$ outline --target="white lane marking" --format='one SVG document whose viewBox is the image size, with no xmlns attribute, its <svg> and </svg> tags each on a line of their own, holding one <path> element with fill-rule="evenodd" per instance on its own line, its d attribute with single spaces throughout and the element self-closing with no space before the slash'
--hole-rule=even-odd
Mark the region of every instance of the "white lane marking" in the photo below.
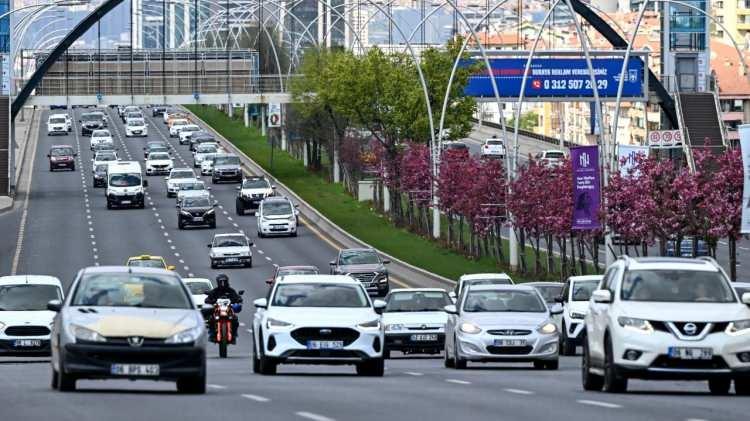
<svg viewBox="0 0 750 421">
<path fill-rule="evenodd" d="M 613 409 L 618 409 L 623 407 L 621 405 L 605 402 L 593 400 L 577 400 L 578 403 L 585 405 L 595 406 L 604 408 Z"/>
<path fill-rule="evenodd" d="M 184 266 L 184 270 L 189 271 L 189 266 Z"/>
<path fill-rule="evenodd" d="M 37 148 L 39 141 L 38 137 L 36 140 L 33 140 L 34 144 L 31 154 L 26 158 L 30 164 L 28 177 L 27 177 L 26 181 L 24 202 L 23 209 L 18 231 L 16 247 L 11 268 L 11 275 L 16 275 L 18 268 L 24 240 L 26 223 L 28 215 L 29 198 L 31 195 L 31 183 L 34 171 L 33 166 L 34 161 L 33 159 L 36 155 Z"/>
<path fill-rule="evenodd" d="M 258 402 L 269 402 L 270 400 L 271 399 L 262 396 L 250 394 L 242 394 L 241 396 L 244 398 L 252 400 Z"/>
<path fill-rule="evenodd" d="M 724 241 L 718 241 L 719 244 L 727 246 L 725 245 L 728 245 L 728 243 Z"/>
<path fill-rule="evenodd" d="M 261 250 L 257 250 L 257 251 L 259 254 L 263 254 L 265 253 Z"/>
<path fill-rule="evenodd" d="M 239 326 L 244 327 L 247 325 L 243 322 L 241 322 L 240 321 Z"/>
<path fill-rule="evenodd" d="M 519 389 L 505 388 L 507 389 L 502 389 L 506 392 L 514 394 L 523 395 L 532 395 L 535 393 L 534 392 L 526 390 Z"/>
<path fill-rule="evenodd" d="M 267 261 L 271 261 L 272 259 L 270 257 L 266 256 L 265 258 Z"/>
<path fill-rule="evenodd" d="M 177 257 L 180 257 L 180 253 L 176 252 L 173 254 Z"/>
<path fill-rule="evenodd" d="M 740 245 L 739 249 L 746 251 L 750 250 L 750 248 L 741 246 Z"/>
<path fill-rule="evenodd" d="M 184 264 L 185 262 L 182 258 L 181 260 L 180 258 L 179 263 Z M 179 253 L 175 253 L 176 255 Z"/>
<path fill-rule="evenodd" d="M 694 418 L 689 418 L 684 421 L 709 421 L 705 419 Z"/>
<path fill-rule="evenodd" d="M 222 385 L 212 384 L 208 384 L 207 387 L 213 389 L 226 389 L 227 387 Z"/>
<path fill-rule="evenodd" d="M 240 226 L 236 223 L 231 224 L 236 228 L 237 228 Z"/>
<path fill-rule="evenodd" d="M 331 418 L 321 415 L 313 413 L 303 411 L 299 411 L 295 413 L 295 414 L 300 417 L 308 419 L 315 421 L 336 421 L 332 418 Z"/>
<path fill-rule="evenodd" d="M 403 373 L 412 376 L 423 376 L 423 373 L 415 372 L 405 372 Z"/>
<path fill-rule="evenodd" d="M 471 382 L 462 380 L 454 379 L 447 379 L 444 381 L 451 383 L 464 385 L 468 385 L 472 383 Z"/>
<path fill-rule="evenodd" d="M 249 333 L 252 333 L 252 329 L 247 329 L 245 330 Z"/>
</svg>

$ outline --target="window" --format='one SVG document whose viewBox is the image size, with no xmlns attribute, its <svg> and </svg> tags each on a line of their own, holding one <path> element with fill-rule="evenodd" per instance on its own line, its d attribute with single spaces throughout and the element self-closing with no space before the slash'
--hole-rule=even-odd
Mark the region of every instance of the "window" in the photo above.
<svg viewBox="0 0 750 421">
<path fill-rule="evenodd" d="M 179 277 L 172 275 L 124 273 L 95 273 L 85 275 L 81 278 L 72 301 L 73 306 L 141 307 L 148 308 L 164 308 L 187 309 L 192 308 L 192 302 L 183 289 L 182 282 Z"/>
<path fill-rule="evenodd" d="M 647 270 L 631 270 L 624 279 L 621 294 L 621 299 L 629 301 L 659 302 L 726 303 L 736 302 L 736 298 L 729 284 L 720 271 L 672 270 Z"/>
<path fill-rule="evenodd" d="M 320 307 L 359 308 L 368 307 L 369 303 L 364 292 L 360 286 L 339 284 L 324 284 L 302 283 L 300 284 L 289 284 L 279 285 L 275 292 L 272 302 L 272 306 L 287 307 Z"/>
<path fill-rule="evenodd" d="M 466 312 L 533 312 L 540 313 L 546 311 L 546 306 L 542 301 L 537 292 L 517 290 L 484 290 L 472 291 L 470 290 L 464 302 L 463 310 Z"/>
</svg>

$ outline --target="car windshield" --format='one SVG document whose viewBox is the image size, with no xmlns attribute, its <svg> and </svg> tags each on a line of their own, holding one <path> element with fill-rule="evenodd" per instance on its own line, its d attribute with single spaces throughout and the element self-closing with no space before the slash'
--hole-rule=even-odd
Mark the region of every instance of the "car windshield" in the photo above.
<svg viewBox="0 0 750 421">
<path fill-rule="evenodd" d="M 289 202 L 285 201 L 272 201 L 268 202 L 262 202 L 262 212 L 264 216 L 272 216 L 291 215 L 293 212 L 293 208 Z"/>
<path fill-rule="evenodd" d="M 49 119 L 49 123 L 54 124 L 62 124 L 66 123 L 66 119 L 62 117 L 54 117 L 56 118 L 51 118 Z"/>
<path fill-rule="evenodd" d="M 150 152 L 148 159 L 151 160 L 169 160 L 170 158 L 169 154 L 165 152 L 152 152 L 151 154 Z"/>
<path fill-rule="evenodd" d="M 560 296 L 562 291 L 563 287 L 562 285 L 536 285 L 535 288 L 539 291 L 546 303 L 556 303 L 555 299 Z"/>
<path fill-rule="evenodd" d="M 463 310 L 467 312 L 546 312 L 546 304 L 540 299 L 539 294 L 533 291 L 509 290 L 497 290 L 475 291 L 470 290 L 465 300 Z"/>
<path fill-rule="evenodd" d="M 565 156 L 563 152 L 551 151 L 547 151 L 549 152 L 545 152 L 544 157 L 546 159 L 561 159 Z"/>
<path fill-rule="evenodd" d="M 192 132 L 200 130 L 200 129 L 198 126 L 188 125 L 180 130 L 187 132 Z"/>
<path fill-rule="evenodd" d="M 735 302 L 736 299 L 729 284 L 720 271 L 700 271 L 679 269 L 659 270 L 643 270 L 629 270 L 623 281 L 621 289 L 621 298 L 626 301 L 665 302 L 687 302 L 728 303 Z"/>
<path fill-rule="evenodd" d="M 109 184 L 113 187 L 127 187 L 140 186 L 141 182 L 140 174 L 113 174 L 110 178 Z"/>
<path fill-rule="evenodd" d="M 218 166 L 227 165 L 240 165 L 240 162 L 239 157 L 235 156 L 217 156 L 214 160 L 214 165 Z"/>
<path fill-rule="evenodd" d="M 187 125 L 189 123 L 185 120 L 176 119 L 178 120 L 172 120 L 172 125 L 175 126 Z"/>
<path fill-rule="evenodd" d="M 190 290 L 191 294 L 196 295 L 207 294 L 213 287 L 207 282 L 186 282 L 186 284 Z"/>
<path fill-rule="evenodd" d="M 85 114 L 81 115 L 81 121 L 88 122 L 99 121 L 103 120 L 101 116 L 96 114 Z"/>
<path fill-rule="evenodd" d="M 216 153 L 217 149 L 218 148 L 214 145 L 210 144 L 202 144 L 197 147 L 196 153 Z"/>
<path fill-rule="evenodd" d="M 448 143 L 450 144 L 446 144 L 445 147 L 447 149 L 452 149 L 461 150 L 468 149 L 468 147 L 466 144 L 462 143 Z"/>
<path fill-rule="evenodd" d="M 96 130 L 92 132 L 92 137 L 109 137 L 111 136 L 108 130 Z"/>
<path fill-rule="evenodd" d="M 244 247 L 248 246 L 246 238 L 242 235 L 231 235 L 225 236 L 215 237 L 213 243 L 213 247 Z"/>
<path fill-rule="evenodd" d="M 195 178 L 195 176 L 193 172 L 189 170 L 183 170 L 179 171 L 172 171 L 170 174 L 170 178 L 173 179 L 178 179 Z"/>
<path fill-rule="evenodd" d="M 345 251 L 340 254 L 339 264 L 344 265 L 372 264 L 379 264 L 380 260 L 377 254 L 373 251 Z"/>
<path fill-rule="evenodd" d="M 360 286 L 355 285 L 312 283 L 306 283 L 302 284 L 283 284 L 278 286 L 275 292 L 272 302 L 272 306 L 289 307 L 323 307 L 346 308 L 361 308 L 370 306 L 368 300 L 364 292 Z"/>
<path fill-rule="evenodd" d="M 284 276 L 297 275 L 315 275 L 319 274 L 319 270 L 312 268 L 296 268 L 292 269 L 280 269 L 275 277 L 279 278 Z"/>
<path fill-rule="evenodd" d="M 116 160 L 116 155 L 113 153 L 97 153 L 94 159 L 96 161 L 111 161 Z"/>
<path fill-rule="evenodd" d="M 243 181 L 242 188 L 247 189 L 264 189 L 269 187 L 268 181 L 262 178 L 248 178 Z"/>
<path fill-rule="evenodd" d="M 512 280 L 505 278 L 496 278 L 494 279 L 472 279 L 464 281 L 461 287 L 462 291 L 469 285 L 475 286 L 482 285 L 512 285 Z"/>
<path fill-rule="evenodd" d="M 188 309 L 193 307 L 191 298 L 186 294 L 181 284 L 180 278 L 174 275 L 158 274 L 116 273 L 94 273 L 83 275 L 74 294 L 71 305 L 76 306 L 96 306 L 129 307 Z"/>
<path fill-rule="evenodd" d="M 70 156 L 74 153 L 72 148 L 70 147 L 58 147 L 60 148 L 55 148 L 51 149 L 50 154 L 52 156 Z"/>
<path fill-rule="evenodd" d="M 573 281 L 571 289 L 571 301 L 588 301 L 591 297 L 592 292 L 598 287 L 599 281 L 597 280 L 589 280 L 585 281 Z"/>
<path fill-rule="evenodd" d="M 0 285 L 0 311 L 42 311 L 47 309 L 47 303 L 52 300 L 62 300 L 61 290 L 56 286 L 50 285 L 18 284 L 20 285 Z"/>
<path fill-rule="evenodd" d="M 140 119 L 134 119 L 132 118 L 128 120 L 128 126 L 143 126 L 144 124 L 144 120 Z"/>
<path fill-rule="evenodd" d="M 128 266 L 137 267 L 158 268 L 162 269 L 166 269 L 163 259 L 149 258 L 145 259 L 132 259 L 128 261 Z"/>
<path fill-rule="evenodd" d="M 206 197 L 187 197 L 183 199 L 183 207 L 210 207 L 211 205 L 209 199 Z"/>
<path fill-rule="evenodd" d="M 143 117 L 141 113 L 139 112 L 132 112 L 127 114 L 127 119 L 139 119 Z"/>
<path fill-rule="evenodd" d="M 402 292 L 395 292 L 389 295 L 385 312 L 409 312 L 432 311 L 443 311 L 445 306 L 452 304 L 452 301 L 446 293 L 441 291 L 406 291 Z"/>
<path fill-rule="evenodd" d="M 196 183 L 189 182 L 187 183 L 180 183 L 179 185 L 179 189 L 182 190 L 192 190 L 190 191 L 198 190 L 202 190 L 206 189 L 204 183 L 200 182 Z"/>
<path fill-rule="evenodd" d="M 486 143 L 488 145 L 499 146 L 503 145 L 503 142 L 500 140 L 487 140 Z"/>
<path fill-rule="evenodd" d="M 95 146 L 95 150 L 96 152 L 105 151 L 114 151 L 116 150 L 114 144 L 110 143 L 100 143 Z"/>
</svg>

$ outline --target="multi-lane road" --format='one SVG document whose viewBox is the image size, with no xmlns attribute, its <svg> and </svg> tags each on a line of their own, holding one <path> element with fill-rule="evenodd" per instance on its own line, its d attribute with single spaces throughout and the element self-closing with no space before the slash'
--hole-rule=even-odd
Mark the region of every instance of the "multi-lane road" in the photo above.
<svg viewBox="0 0 750 421">
<path fill-rule="evenodd" d="M 533 420 L 556 418 L 631 420 L 745 419 L 750 398 L 710 396 L 706 383 L 675 382 L 655 383 L 632 381 L 629 395 L 611 395 L 583 392 L 580 383 L 580 357 L 562 357 L 559 371 L 534 371 L 530 365 L 473 365 L 467 370 L 445 370 L 441 358 L 397 357 L 387 361 L 384 378 L 357 378 L 352 367 L 281 366 L 279 376 L 263 376 L 251 373 L 249 326 L 253 310 L 247 305 L 242 315 L 241 337 L 227 359 L 218 359 L 218 350 L 210 346 L 207 395 L 187 396 L 177 394 L 173 383 L 110 381 L 79 381 L 79 393 L 59 393 L 49 388 L 50 368 L 45 359 L 0 358 L 0 420 L 47 420 L 53 417 L 64 420 L 205 419 L 218 416 L 225 419 L 310 420 L 462 419 L 491 420 Z M 175 200 L 167 197 L 163 177 L 150 177 L 146 209 L 107 210 L 103 190 L 92 188 L 90 143 L 75 130 L 67 136 L 48 137 L 43 127 L 29 152 L 16 208 L 0 216 L 0 274 L 47 274 L 59 277 L 67 288 L 78 269 L 91 265 L 123 264 L 129 256 L 147 253 L 164 256 L 184 276 L 213 277 L 220 271 L 210 270 L 206 246 L 214 232 L 245 231 L 255 243 L 253 269 L 226 269 L 235 288 L 245 290 L 245 302 L 264 296 L 273 264 L 312 264 L 324 271 L 336 252 L 334 245 L 308 227 L 302 227 L 297 238 L 258 239 L 255 233 L 255 217 L 234 215 L 235 184 L 212 185 L 212 194 L 219 203 L 217 229 L 178 230 Z M 190 166 L 193 160 L 187 148 L 168 136 L 164 124 L 145 110 L 149 125 L 149 138 L 124 138 L 124 129 L 114 111 L 110 111 L 110 127 L 122 159 L 143 161 L 143 145 L 150 139 L 164 140 L 173 146 L 176 166 Z M 49 172 L 46 154 L 52 144 L 71 144 L 79 151 L 76 172 Z M 81 112 L 73 109 L 74 121 Z M 47 111 L 39 117 L 46 122 Z"/>
</svg>

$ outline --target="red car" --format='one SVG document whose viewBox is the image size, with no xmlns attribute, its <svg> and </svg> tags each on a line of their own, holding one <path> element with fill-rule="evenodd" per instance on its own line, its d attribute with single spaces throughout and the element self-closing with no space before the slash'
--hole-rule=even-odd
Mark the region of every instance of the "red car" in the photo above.
<svg viewBox="0 0 750 421">
<path fill-rule="evenodd" d="M 75 171 L 75 158 L 77 154 L 72 146 L 68 145 L 53 145 L 50 150 L 47 156 L 49 159 L 50 171 L 54 171 L 56 169 L 66 168 Z"/>
</svg>

